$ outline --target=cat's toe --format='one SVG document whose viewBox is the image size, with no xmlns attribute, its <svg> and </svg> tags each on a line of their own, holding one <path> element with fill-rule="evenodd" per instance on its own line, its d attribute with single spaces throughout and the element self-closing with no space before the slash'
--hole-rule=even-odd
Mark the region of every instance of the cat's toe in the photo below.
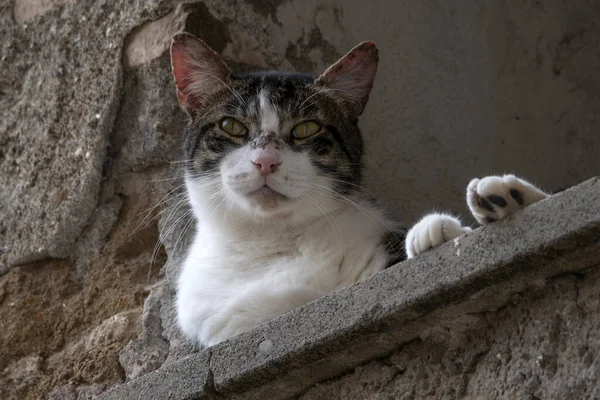
<svg viewBox="0 0 600 400">
<path fill-rule="evenodd" d="M 471 230 L 469 227 L 463 227 L 459 220 L 451 215 L 443 214 L 430 214 L 423 218 L 408 231 L 406 238 L 406 249 L 407 257 L 411 258 L 425 251 L 455 238 Z"/>
<path fill-rule="evenodd" d="M 473 179 L 469 184 L 467 188 L 467 203 L 474 217 L 482 224 L 490 223 L 502 219 L 520 209 L 524 207 L 524 195 L 520 187 L 520 183 L 519 179 L 511 175 L 500 176 L 491 176 L 480 179 Z"/>
</svg>

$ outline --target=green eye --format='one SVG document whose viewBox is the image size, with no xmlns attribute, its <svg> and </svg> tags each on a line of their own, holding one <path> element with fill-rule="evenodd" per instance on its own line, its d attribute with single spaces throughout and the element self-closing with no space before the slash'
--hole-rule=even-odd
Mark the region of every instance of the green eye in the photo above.
<svg viewBox="0 0 600 400">
<path fill-rule="evenodd" d="M 313 121 L 307 121 L 309 122 L 304 122 L 298 125 L 292 130 L 292 134 L 294 138 L 299 139 L 304 139 L 312 136 L 320 132 L 322 128 L 321 125 Z"/>
<path fill-rule="evenodd" d="M 224 131 L 230 135 L 235 136 L 242 136 L 246 134 L 246 129 L 244 125 L 240 122 L 232 118 L 228 117 L 223 119 L 220 123 L 220 128 Z"/>
</svg>

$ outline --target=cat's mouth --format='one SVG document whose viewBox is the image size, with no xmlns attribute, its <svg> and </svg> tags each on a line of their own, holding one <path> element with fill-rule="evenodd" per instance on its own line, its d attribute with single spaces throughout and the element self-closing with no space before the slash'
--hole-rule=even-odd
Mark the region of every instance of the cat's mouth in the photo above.
<svg viewBox="0 0 600 400">
<path fill-rule="evenodd" d="M 266 185 L 264 185 L 259 188 L 247 194 L 249 197 L 260 198 L 270 199 L 277 200 L 283 200 L 288 198 L 286 196 Z"/>
</svg>

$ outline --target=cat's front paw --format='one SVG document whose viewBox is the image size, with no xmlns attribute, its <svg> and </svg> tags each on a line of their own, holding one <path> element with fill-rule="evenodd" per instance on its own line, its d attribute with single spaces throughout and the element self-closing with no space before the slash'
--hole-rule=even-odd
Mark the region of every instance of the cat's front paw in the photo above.
<svg viewBox="0 0 600 400">
<path fill-rule="evenodd" d="M 473 179 L 469 184 L 467 188 L 467 202 L 468 206 L 476 220 L 482 224 L 490 223 L 502 219 L 511 214 L 529 205 L 548 197 L 548 195 L 529 183 L 512 175 L 506 175 L 502 176 L 490 176 L 480 179 Z"/>
<path fill-rule="evenodd" d="M 460 221 L 456 218 L 447 214 L 439 214 L 430 214 L 424 217 L 409 230 L 406 237 L 406 253 L 408 258 L 412 258 L 417 255 L 431 248 L 439 245 L 455 238 L 471 230 L 469 227 L 463 227 Z"/>
</svg>

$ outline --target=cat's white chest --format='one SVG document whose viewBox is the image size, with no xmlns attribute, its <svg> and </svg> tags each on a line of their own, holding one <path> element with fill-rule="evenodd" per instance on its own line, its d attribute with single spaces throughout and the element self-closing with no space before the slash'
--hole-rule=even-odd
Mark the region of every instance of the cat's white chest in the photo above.
<svg viewBox="0 0 600 400">
<path fill-rule="evenodd" d="M 350 227 L 343 215 L 333 223 L 322 221 L 300 232 L 279 232 L 271 237 L 239 242 L 229 242 L 212 233 L 209 229 L 199 231 L 182 269 L 179 282 L 177 303 L 179 323 L 186 334 L 208 346 L 340 288 L 365 279 L 384 267 L 387 258 L 379 249 L 380 228 L 375 224 L 356 225 L 356 214 Z"/>
</svg>

